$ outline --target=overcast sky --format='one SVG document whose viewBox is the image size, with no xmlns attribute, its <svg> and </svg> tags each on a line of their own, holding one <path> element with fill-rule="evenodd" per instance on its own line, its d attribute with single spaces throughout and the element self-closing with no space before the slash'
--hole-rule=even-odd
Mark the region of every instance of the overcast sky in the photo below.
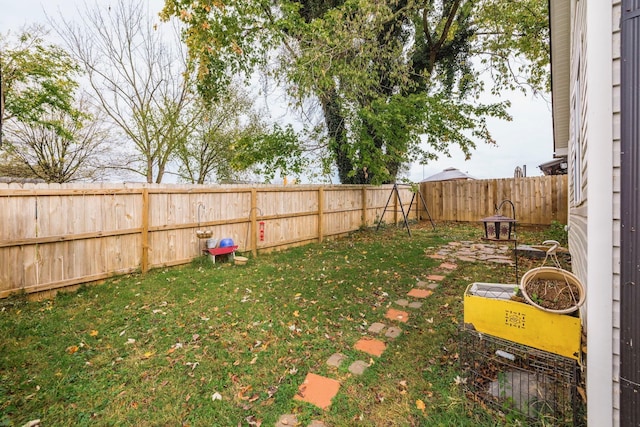
<svg viewBox="0 0 640 427">
<path fill-rule="evenodd" d="M 452 149 L 452 158 L 444 157 L 425 166 L 416 164 L 411 167 L 409 174 L 410 180 L 416 182 L 435 174 L 449 167 L 454 167 L 477 178 L 505 178 L 512 177 L 517 166 L 526 166 L 527 176 L 537 176 L 542 174 L 537 165 L 553 159 L 552 122 L 550 104 L 544 99 L 525 96 L 520 93 L 512 93 L 502 96 L 512 102 L 510 111 L 514 121 L 489 120 L 489 127 L 498 146 L 479 145 L 467 162 L 460 150 Z M 45 11 L 51 16 L 56 17 L 59 9 L 63 14 L 74 14 L 76 4 L 83 5 L 83 0 L 0 0 L 0 30 L 4 35 L 8 31 L 15 32 L 25 25 L 38 22 L 46 23 Z M 151 11 L 155 13 L 161 9 L 164 0 L 147 0 Z M 96 2 L 104 4 L 109 1 L 85 0 L 89 4 Z"/>
</svg>

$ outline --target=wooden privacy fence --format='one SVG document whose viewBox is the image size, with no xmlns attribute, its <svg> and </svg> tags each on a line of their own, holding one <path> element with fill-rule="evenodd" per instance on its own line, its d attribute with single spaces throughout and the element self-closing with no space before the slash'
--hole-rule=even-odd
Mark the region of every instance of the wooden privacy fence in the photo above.
<svg viewBox="0 0 640 427">
<path fill-rule="evenodd" d="M 433 220 L 473 222 L 494 214 L 496 206 L 506 199 L 510 200 L 514 203 L 517 222 L 524 224 L 535 224 L 548 225 L 554 220 L 566 225 L 568 208 L 567 193 L 567 175 L 553 175 L 547 176 L 505 179 L 425 182 L 420 184 L 420 189 Z M 505 203 L 501 213 L 506 216 L 513 217 L 511 205 Z"/>
<path fill-rule="evenodd" d="M 253 252 L 302 244 L 349 232 L 377 224 L 389 199 L 389 206 L 383 220 L 390 223 L 403 221 L 396 195 L 390 199 L 392 186 L 371 187 L 367 186 L 191 186 L 127 184 L 95 185 L 0 184 L 0 299 L 21 290 L 28 293 L 52 290 L 99 280 L 115 275 L 157 267 L 184 264 L 201 255 L 205 242 L 196 235 L 197 230 L 210 230 L 215 238 L 232 237 L 241 252 Z M 409 188 L 402 186 L 399 191 L 402 207 L 407 210 L 413 194 Z M 411 214 L 414 219 L 418 213 L 415 208 Z"/>
</svg>

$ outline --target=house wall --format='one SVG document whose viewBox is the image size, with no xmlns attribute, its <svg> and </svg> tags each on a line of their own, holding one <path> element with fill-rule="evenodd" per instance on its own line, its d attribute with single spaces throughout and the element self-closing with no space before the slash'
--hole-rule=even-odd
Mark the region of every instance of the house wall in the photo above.
<svg viewBox="0 0 640 427">
<path fill-rule="evenodd" d="M 588 424 L 602 426 L 619 425 L 619 279 L 620 239 L 618 230 L 620 226 L 620 96 L 620 45 L 619 28 L 621 4 L 619 0 L 601 1 L 573 0 L 571 14 L 571 122 L 569 156 L 569 245 L 572 255 L 574 272 L 587 287 L 587 303 L 583 310 L 587 335 L 587 402 Z M 578 106 L 573 103 L 578 98 Z"/>
<path fill-rule="evenodd" d="M 621 72 L 621 46 L 620 29 L 622 6 L 622 0 L 614 0 L 612 14 L 613 42 L 613 54 L 612 73 L 613 95 L 612 105 L 613 115 L 612 121 L 613 145 L 613 175 L 613 204 L 612 208 L 613 214 L 613 228 L 612 233 L 613 253 L 612 266 L 613 272 L 612 331 L 613 337 L 612 341 L 613 359 L 613 409 L 614 425 L 620 425 L 620 310 L 621 238 L 621 156 L 621 100 L 620 96 Z"/>
<path fill-rule="evenodd" d="M 569 137 L 568 175 L 569 179 L 569 244 L 572 254 L 572 267 L 575 274 L 582 280 L 586 282 L 587 270 L 587 216 L 588 200 L 585 189 L 585 179 L 587 170 L 586 149 L 584 142 L 587 125 L 585 113 L 586 109 L 586 81 L 584 77 L 586 65 L 586 47 L 584 43 L 584 34 L 586 30 L 586 2 L 573 1 L 571 7 L 571 42 L 570 107 L 571 115 Z M 577 151 L 576 144 L 580 144 L 581 148 L 579 156 L 580 163 L 576 162 L 575 156 Z"/>
</svg>

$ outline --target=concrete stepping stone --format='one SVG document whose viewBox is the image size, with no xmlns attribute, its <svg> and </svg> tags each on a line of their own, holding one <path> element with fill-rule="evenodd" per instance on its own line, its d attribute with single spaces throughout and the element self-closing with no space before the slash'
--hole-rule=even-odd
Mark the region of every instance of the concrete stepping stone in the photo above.
<svg viewBox="0 0 640 427">
<path fill-rule="evenodd" d="M 440 285 L 436 283 L 432 283 L 427 285 L 427 289 L 432 290 L 432 291 L 438 288 L 439 286 Z"/>
<path fill-rule="evenodd" d="M 432 293 L 432 291 L 427 289 L 421 289 L 415 288 L 410 291 L 409 291 L 407 295 L 416 298 L 424 298 L 429 297 Z"/>
<path fill-rule="evenodd" d="M 440 263 L 440 268 L 441 268 L 449 270 L 455 270 L 457 267 L 457 265 L 452 263 L 442 263 L 441 265 Z"/>
<path fill-rule="evenodd" d="M 448 245 L 450 246 L 459 247 L 457 246 L 462 246 L 462 243 L 458 242 L 448 242 Z"/>
<path fill-rule="evenodd" d="M 324 422 L 317 420 L 312 420 L 308 427 L 326 427 L 326 425 Z"/>
<path fill-rule="evenodd" d="M 386 344 L 380 340 L 368 338 L 361 338 L 354 346 L 355 350 L 356 349 L 375 356 L 379 356 L 383 353 L 386 348 Z"/>
<path fill-rule="evenodd" d="M 445 255 L 437 254 L 432 254 L 428 256 L 429 258 L 434 259 L 441 260 L 445 260 L 446 258 L 446 256 Z"/>
<path fill-rule="evenodd" d="M 405 299 L 400 299 L 395 302 L 398 306 L 405 307 L 409 304 L 409 301 Z"/>
<path fill-rule="evenodd" d="M 338 367 L 339 367 L 342 362 L 347 358 L 346 356 L 340 353 L 335 353 L 327 360 L 327 364 L 331 366 Z"/>
<path fill-rule="evenodd" d="M 507 264 L 511 265 L 514 263 L 510 260 L 500 259 L 492 258 L 494 259 L 489 259 L 486 261 L 499 264 Z"/>
<path fill-rule="evenodd" d="M 403 330 L 397 327 L 390 327 L 385 334 L 385 336 L 391 339 L 394 339 L 400 336 Z"/>
<path fill-rule="evenodd" d="M 298 423 L 298 421 L 296 415 L 292 414 L 285 414 L 280 416 L 279 420 L 276 422 L 275 426 L 278 427 L 295 427 Z"/>
<path fill-rule="evenodd" d="M 408 321 L 409 315 L 406 311 L 404 311 L 393 309 L 389 309 L 386 314 L 385 317 L 391 320 L 399 321 L 405 323 Z"/>
<path fill-rule="evenodd" d="M 308 373 L 304 381 L 298 390 L 298 392 L 294 397 L 294 399 L 310 403 L 324 410 L 328 409 L 333 398 L 338 392 L 341 384 L 336 380 L 320 376 L 312 373 Z"/>
<path fill-rule="evenodd" d="M 423 281 L 418 281 L 416 284 L 417 287 L 419 288 L 423 288 L 427 286 L 428 284 L 427 282 Z"/>
<path fill-rule="evenodd" d="M 475 258 L 468 256 L 464 256 L 458 255 L 457 258 L 459 261 L 468 262 L 475 262 L 477 261 L 476 258 Z"/>
<path fill-rule="evenodd" d="M 414 301 L 415 302 L 411 302 L 408 306 L 408 308 L 414 309 L 418 309 L 422 307 L 422 302 Z"/>
<path fill-rule="evenodd" d="M 427 279 L 433 281 L 440 281 L 444 280 L 445 276 L 441 275 L 437 275 L 433 274 L 427 276 Z"/>
<path fill-rule="evenodd" d="M 369 326 L 368 331 L 369 332 L 375 334 L 381 333 L 384 329 L 386 326 L 385 324 L 377 322 L 374 323 Z"/>
<path fill-rule="evenodd" d="M 366 369 L 367 368 L 369 367 L 369 364 L 363 361 L 359 360 L 357 360 L 350 365 L 348 369 L 352 374 L 357 375 L 362 375 Z"/>
</svg>

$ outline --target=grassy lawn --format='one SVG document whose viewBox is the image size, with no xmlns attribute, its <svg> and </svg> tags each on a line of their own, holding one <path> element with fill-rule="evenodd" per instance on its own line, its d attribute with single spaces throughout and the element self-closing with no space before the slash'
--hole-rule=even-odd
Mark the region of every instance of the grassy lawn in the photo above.
<svg viewBox="0 0 640 427">
<path fill-rule="evenodd" d="M 421 280 L 436 271 L 440 261 L 425 256 L 450 241 L 469 240 L 479 241 L 483 231 L 476 225 L 438 224 L 435 233 L 430 227 L 413 225 L 411 239 L 401 227 L 361 231 L 344 238 L 257 257 L 242 267 L 200 259 L 187 266 L 121 277 L 46 301 L 28 303 L 22 296 L 0 301 L 0 425 L 20 425 L 37 418 L 45 425 L 177 425 L 206 426 L 273 425 L 281 414 L 296 413 L 303 427 L 316 418 L 331 426 L 479 426 L 503 425 L 505 421 L 470 405 L 456 380 L 460 375 L 457 329 L 462 319 L 462 296 L 470 281 L 514 282 L 514 268 L 496 264 L 461 262 L 402 327 L 403 331 L 360 377 L 350 374 L 347 367 L 357 359 L 368 361 L 370 357 L 352 348 L 373 322 L 385 322 L 384 312 Z M 328 412 L 293 399 L 308 371 L 340 380 L 341 387 Z M 519 240 L 533 245 L 553 236 L 548 229 L 518 229 Z M 337 369 L 326 365 L 327 358 L 339 351 L 349 358 Z"/>
</svg>

